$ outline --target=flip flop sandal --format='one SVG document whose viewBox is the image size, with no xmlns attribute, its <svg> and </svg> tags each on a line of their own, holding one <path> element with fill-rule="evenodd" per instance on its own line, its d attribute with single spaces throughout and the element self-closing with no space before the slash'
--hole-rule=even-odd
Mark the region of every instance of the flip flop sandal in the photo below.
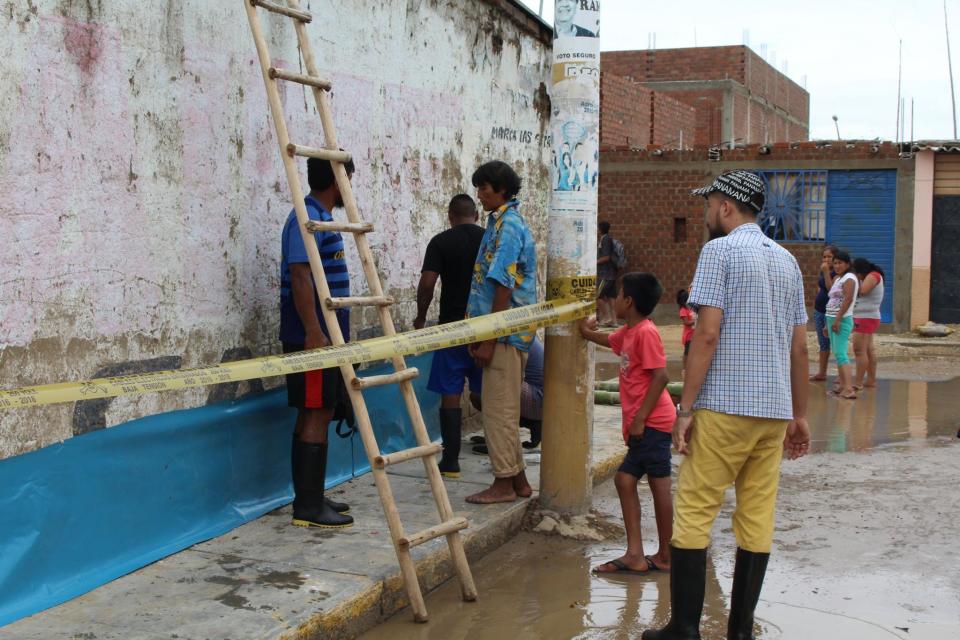
<svg viewBox="0 0 960 640">
<path fill-rule="evenodd" d="M 603 563 L 602 567 L 607 564 L 613 565 L 616 569 L 615 571 L 600 571 L 598 566 L 591 571 L 595 575 L 614 575 L 618 574 L 637 575 L 646 575 L 649 573 L 649 569 L 645 571 L 640 571 L 629 568 L 621 559 L 616 559 Z"/>
<path fill-rule="evenodd" d="M 655 562 L 651 556 L 644 556 L 649 568 L 649 571 L 665 572 L 669 570 L 660 568 Z"/>
</svg>

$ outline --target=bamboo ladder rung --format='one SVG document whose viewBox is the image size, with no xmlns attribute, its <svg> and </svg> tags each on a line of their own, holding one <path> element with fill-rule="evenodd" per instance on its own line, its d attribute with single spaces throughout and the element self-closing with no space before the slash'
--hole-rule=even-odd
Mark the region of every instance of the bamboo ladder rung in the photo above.
<svg viewBox="0 0 960 640">
<path fill-rule="evenodd" d="M 287 152 L 292 157 L 297 156 L 322 159 L 343 164 L 351 161 L 352 157 L 350 153 L 340 150 L 315 148 L 289 143 L 287 146 Z"/>
<path fill-rule="evenodd" d="M 388 466 L 419 458 L 423 458 L 442 453 L 443 448 L 442 445 L 434 443 L 429 445 L 420 446 L 385 455 L 379 455 L 374 458 L 374 466 L 380 470 Z"/>
<path fill-rule="evenodd" d="M 412 380 L 418 377 L 419 373 L 418 368 L 407 368 L 391 374 L 363 377 L 356 377 L 352 379 L 351 386 L 356 389 L 360 390 Z"/>
<path fill-rule="evenodd" d="M 312 14 L 306 11 L 298 10 L 283 6 L 267 0 L 249 0 L 250 4 L 255 7 L 258 6 L 268 11 L 296 19 L 305 23 L 310 23 L 312 20 Z"/>
<path fill-rule="evenodd" d="M 359 234 L 369 233 L 373 231 L 374 227 L 372 223 L 354 223 L 334 221 L 330 222 L 315 221 L 311 220 L 304 225 L 308 231 L 312 233 L 331 232 L 337 232 Z"/>
<path fill-rule="evenodd" d="M 361 297 L 338 298 L 328 298 L 324 301 L 328 309 L 338 309 L 352 307 L 382 307 L 394 305 L 395 301 L 393 297 L 387 296 L 359 296 Z"/>
<path fill-rule="evenodd" d="M 271 79 L 279 79 L 315 87 L 329 91 L 332 87 L 332 83 L 328 80 L 308 75 L 289 72 L 281 68 L 271 67 L 269 70 L 269 75 Z"/>
<path fill-rule="evenodd" d="M 465 517 L 457 517 L 437 525 L 413 534 L 404 536 L 397 541 L 399 546 L 409 549 L 424 543 L 438 537 L 455 533 L 468 527 L 469 524 Z"/>
</svg>

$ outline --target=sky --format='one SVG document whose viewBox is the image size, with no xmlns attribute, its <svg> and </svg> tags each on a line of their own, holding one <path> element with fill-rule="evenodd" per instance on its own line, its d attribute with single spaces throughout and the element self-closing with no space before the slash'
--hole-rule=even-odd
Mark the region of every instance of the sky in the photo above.
<svg viewBox="0 0 960 640">
<path fill-rule="evenodd" d="M 676 0 L 672 2 L 653 2 L 649 0 L 602 0 L 601 50 L 646 49 L 654 32 L 658 49 L 682 47 L 748 44 L 759 55 L 766 49 L 766 60 L 788 76 L 810 92 L 810 138 L 815 139 L 837 139 L 833 118 L 836 114 L 843 139 L 896 139 L 897 97 L 899 42 L 903 43 L 902 96 L 905 100 L 905 139 L 911 139 L 911 99 L 913 103 L 913 140 L 954 139 L 943 0 L 811 0 L 791 2 Z M 960 94 L 960 0 L 947 0 L 955 88 Z M 552 23 L 554 0 L 543 0 L 545 21 Z M 520 0 L 537 12 L 541 0 Z"/>
</svg>

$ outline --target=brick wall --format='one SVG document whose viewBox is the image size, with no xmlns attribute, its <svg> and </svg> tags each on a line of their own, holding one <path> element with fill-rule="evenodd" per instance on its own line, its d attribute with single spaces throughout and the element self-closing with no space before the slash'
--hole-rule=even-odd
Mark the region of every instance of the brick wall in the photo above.
<svg viewBox="0 0 960 640">
<path fill-rule="evenodd" d="M 709 183 L 717 175 L 733 168 L 779 169 L 803 162 L 823 163 L 835 168 L 866 167 L 872 162 L 888 164 L 898 158 L 898 151 L 892 143 L 835 143 L 829 146 L 811 142 L 793 144 L 779 143 L 772 145 L 769 154 L 760 153 L 761 145 L 751 145 L 733 150 L 724 150 L 720 162 L 706 162 L 708 149 L 702 147 L 682 151 L 601 146 L 601 177 L 599 187 L 599 219 L 609 221 L 612 226 L 611 234 L 622 241 L 627 253 L 629 270 L 649 271 L 657 275 L 664 287 L 664 296 L 654 316 L 659 323 L 677 322 L 677 312 L 674 301 L 677 290 L 686 287 L 692 279 L 700 249 L 705 241 L 704 200 L 689 195 L 691 190 Z M 797 259 L 803 273 L 808 307 L 813 305 L 822 248 L 821 243 L 791 243 L 784 245 Z"/>
<path fill-rule="evenodd" d="M 651 95 L 653 121 L 651 127 L 652 132 L 651 143 L 672 148 L 680 148 L 681 137 L 684 147 L 692 147 L 696 143 L 697 117 L 696 109 L 663 93 L 653 91 Z"/>
<path fill-rule="evenodd" d="M 696 144 L 708 146 L 729 142 L 722 133 L 722 112 L 726 95 L 730 92 L 734 101 L 734 138 L 740 143 L 758 143 L 807 140 L 809 136 L 809 93 L 766 62 L 761 57 L 745 46 L 602 52 L 601 63 L 605 72 L 630 78 L 697 109 Z M 658 87 L 655 83 L 684 81 L 723 82 L 719 87 L 699 85 L 685 89 Z M 734 91 L 736 84 L 742 87 Z"/>
<path fill-rule="evenodd" d="M 685 146 L 692 146 L 695 141 L 697 122 L 696 109 L 665 94 L 653 91 L 630 79 L 603 72 L 601 76 L 601 144 L 643 147 L 650 143 L 678 148 L 682 130 Z"/>
<path fill-rule="evenodd" d="M 602 53 L 601 63 L 605 69 L 618 75 L 629 76 L 638 81 L 680 81 L 732 79 L 746 85 L 745 67 L 747 47 L 739 46 L 730 47 L 705 47 L 670 49 L 621 51 L 607 52 Z"/>
<path fill-rule="evenodd" d="M 818 281 L 824 245 L 819 243 L 783 243 L 784 247 L 796 258 L 804 277 L 805 298 L 808 306 L 812 307 L 818 290 Z"/>
<path fill-rule="evenodd" d="M 601 144 L 605 144 L 643 147 L 650 143 L 651 123 L 651 96 L 653 92 L 631 79 L 604 72 L 601 75 Z"/>
</svg>

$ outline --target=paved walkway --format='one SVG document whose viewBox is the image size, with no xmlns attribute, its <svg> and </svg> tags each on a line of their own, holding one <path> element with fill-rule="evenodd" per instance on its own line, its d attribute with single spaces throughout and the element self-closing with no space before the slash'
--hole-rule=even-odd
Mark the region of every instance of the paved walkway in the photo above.
<svg viewBox="0 0 960 640">
<path fill-rule="evenodd" d="M 177 639 L 181 640 L 252 639 L 350 639 L 406 606 L 406 598 L 389 534 L 372 479 L 368 474 L 335 488 L 330 497 L 350 502 L 357 525 L 342 531 L 311 530 L 290 526 L 290 507 L 281 508 L 215 539 L 197 545 L 54 608 L 0 629 L 0 640 L 47 640 L 54 638 L 90 640 Z M 490 482 L 488 458 L 472 454 L 465 443 L 462 456 L 463 478 L 446 482 L 456 515 L 468 517 L 471 525 L 464 533 L 468 555 L 475 560 L 499 546 L 516 533 L 532 501 L 524 500 L 509 504 L 478 506 L 465 503 L 464 498 Z M 391 483 L 407 531 L 417 531 L 437 523 L 438 518 L 423 470 L 418 460 L 390 468 Z M 611 476 L 624 452 L 620 433 L 620 407 L 596 406 L 593 442 L 595 483 Z M 453 575 L 444 539 L 440 538 L 413 550 L 422 586 L 428 592 Z M 529 478 L 536 488 L 539 481 L 539 450 L 526 455 Z"/>
</svg>

